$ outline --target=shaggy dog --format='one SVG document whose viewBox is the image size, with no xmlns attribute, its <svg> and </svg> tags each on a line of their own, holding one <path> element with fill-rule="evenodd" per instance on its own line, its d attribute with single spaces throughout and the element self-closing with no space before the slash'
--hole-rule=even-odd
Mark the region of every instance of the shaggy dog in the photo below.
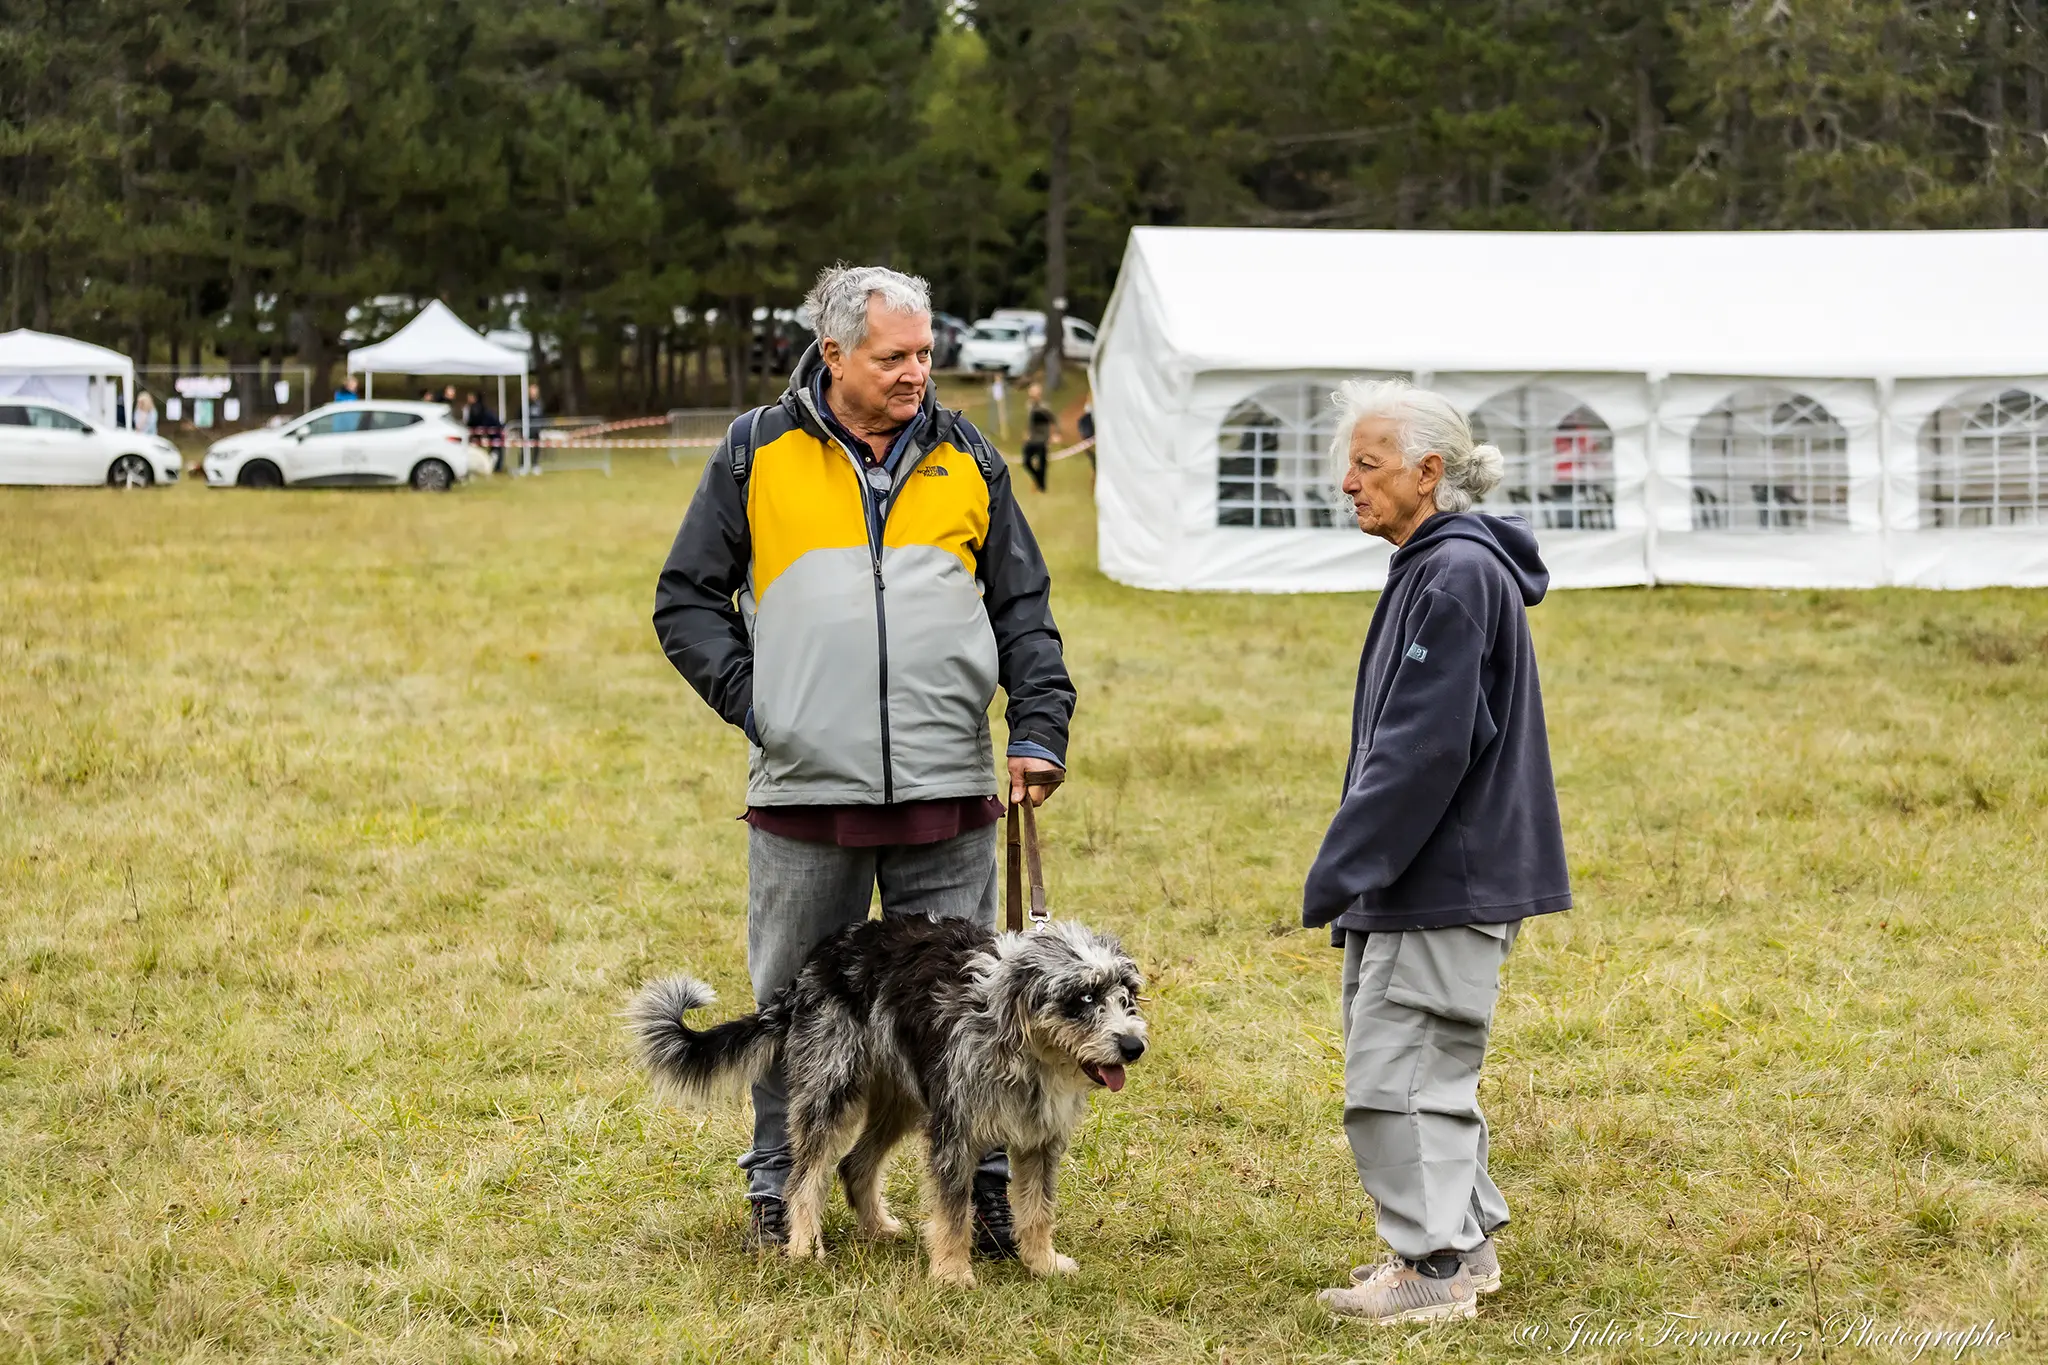
<svg viewBox="0 0 2048 1365">
<path fill-rule="evenodd" d="M 887 918 L 854 925 L 821 945 L 793 981 L 755 1013 L 699 1031 L 687 1026 L 685 1014 L 714 1000 L 710 987 L 684 975 L 650 984 L 628 1012 L 647 1068 L 658 1086 L 689 1102 L 750 1084 L 779 1060 L 787 1080 L 792 1167 L 786 1194 L 790 1258 L 819 1255 L 821 1214 L 836 1162 L 863 1233 L 894 1237 L 903 1231 L 883 1202 L 882 1175 L 887 1156 L 912 1129 L 921 1125 L 929 1148 L 927 1245 L 934 1279 L 970 1286 L 972 1181 L 980 1157 L 1006 1147 L 1012 1164 L 1011 1198 L 1020 1260 L 1036 1275 L 1072 1273 L 1076 1264 L 1052 1247 L 1056 1168 L 1095 1088 L 1122 1089 L 1128 1064 L 1146 1049 L 1146 1024 L 1138 1013 L 1139 969 L 1115 940 L 1065 921 L 1028 933 L 1001 934 L 958 919 Z"/>
</svg>

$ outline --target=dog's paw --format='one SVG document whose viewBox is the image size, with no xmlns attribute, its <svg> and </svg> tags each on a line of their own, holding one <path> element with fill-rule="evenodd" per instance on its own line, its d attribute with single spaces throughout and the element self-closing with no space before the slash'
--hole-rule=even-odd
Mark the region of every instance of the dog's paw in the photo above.
<svg viewBox="0 0 2048 1365">
<path fill-rule="evenodd" d="M 1027 1268 L 1031 1273 L 1041 1276 L 1065 1276 L 1077 1274 L 1079 1270 L 1078 1263 L 1072 1258 L 1064 1254 L 1054 1253 L 1048 1259 L 1034 1264 L 1027 1264 Z"/>
<path fill-rule="evenodd" d="M 903 1238 L 906 1234 L 906 1227 L 902 1222 L 892 1216 L 884 1215 L 880 1219 L 868 1222 L 862 1230 L 867 1237 L 878 1240 L 895 1240 Z"/>
<path fill-rule="evenodd" d="M 941 1266 L 936 1264 L 931 1267 L 930 1276 L 933 1281 L 953 1288 L 970 1289 L 976 1286 L 976 1278 L 971 1268 L 964 1264 L 956 1266 Z"/>
<path fill-rule="evenodd" d="M 802 1242 L 792 1239 L 785 1248 L 785 1253 L 788 1259 L 797 1261 L 821 1259 L 823 1254 L 821 1245 L 815 1242 Z"/>
</svg>

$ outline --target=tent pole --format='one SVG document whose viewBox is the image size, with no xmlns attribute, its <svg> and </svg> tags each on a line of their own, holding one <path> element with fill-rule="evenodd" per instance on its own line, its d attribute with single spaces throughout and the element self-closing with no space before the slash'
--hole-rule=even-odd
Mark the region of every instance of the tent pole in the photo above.
<svg viewBox="0 0 2048 1365">
<path fill-rule="evenodd" d="M 374 399 L 374 373 L 365 371 L 365 392 L 364 397 L 367 399 Z"/>
<path fill-rule="evenodd" d="M 134 427 L 133 406 L 133 368 L 121 377 L 123 425 L 130 429 Z"/>
<path fill-rule="evenodd" d="M 501 373 L 497 378 L 497 411 L 501 432 L 502 434 L 504 414 L 507 412 L 504 391 L 504 377 Z M 503 443 L 501 438 L 499 444 L 499 463 L 501 472 L 503 461 Z"/>
</svg>

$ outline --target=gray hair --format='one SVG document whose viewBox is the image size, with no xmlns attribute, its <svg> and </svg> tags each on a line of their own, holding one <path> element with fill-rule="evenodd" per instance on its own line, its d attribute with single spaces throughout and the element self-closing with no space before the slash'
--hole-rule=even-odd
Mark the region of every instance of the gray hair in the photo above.
<svg viewBox="0 0 2048 1365">
<path fill-rule="evenodd" d="M 820 341 L 831 338 L 849 352 L 858 347 L 868 334 L 869 299 L 878 297 L 884 310 L 905 314 L 930 314 L 930 285 L 923 278 L 906 275 L 883 266 L 848 266 L 842 263 L 822 270 L 804 302 Z"/>
<path fill-rule="evenodd" d="M 1435 507 L 1444 512 L 1466 512 L 1500 482 L 1504 471 L 1503 453 L 1493 444 L 1475 443 L 1467 418 L 1446 397 L 1400 379 L 1344 381 L 1332 396 L 1339 418 L 1330 454 L 1340 480 L 1349 461 L 1352 434 L 1357 423 L 1367 417 L 1388 417 L 1396 423 L 1398 445 L 1407 464 L 1411 467 L 1433 451 L 1443 459 L 1443 477 L 1434 492 Z"/>
</svg>

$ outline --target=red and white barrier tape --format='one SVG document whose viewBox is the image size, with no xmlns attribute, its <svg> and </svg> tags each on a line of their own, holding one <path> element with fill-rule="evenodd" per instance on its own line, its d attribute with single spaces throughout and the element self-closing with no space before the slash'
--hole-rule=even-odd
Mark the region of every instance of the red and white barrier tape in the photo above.
<svg viewBox="0 0 2048 1365">
<path fill-rule="evenodd" d="M 649 438 L 595 439 L 584 437 L 563 441 L 524 440 L 509 435 L 504 443 L 507 448 L 531 447 L 544 450 L 717 448 L 724 438 Z M 1061 460 L 1091 451 L 1095 444 L 1092 438 L 1048 453 L 1048 461 Z M 1004 456 L 1006 464 L 1021 465 L 1021 456 Z"/>
</svg>

